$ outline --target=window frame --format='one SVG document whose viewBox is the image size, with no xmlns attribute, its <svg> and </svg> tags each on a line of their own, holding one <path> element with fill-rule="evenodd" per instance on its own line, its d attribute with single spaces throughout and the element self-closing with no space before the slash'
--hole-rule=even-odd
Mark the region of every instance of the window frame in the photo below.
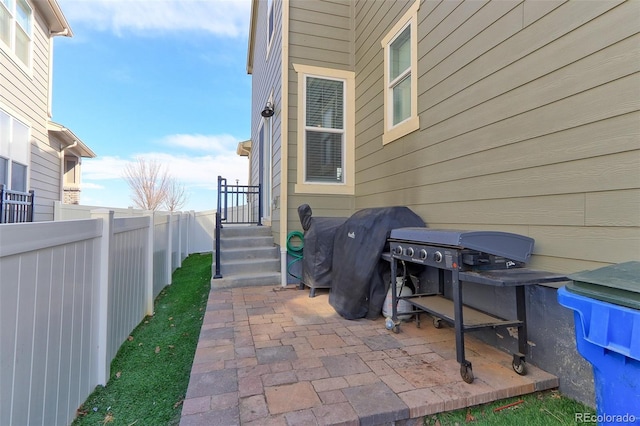
<svg viewBox="0 0 640 426">
<path fill-rule="evenodd" d="M 298 102 L 297 129 L 298 140 L 297 147 L 297 179 L 294 189 L 296 193 L 331 194 L 342 194 L 353 195 L 355 191 L 355 73 L 350 71 L 296 64 L 292 65 L 298 76 L 298 93 L 297 98 Z M 306 93 L 306 82 L 308 77 L 321 79 L 343 81 L 343 97 L 342 162 L 343 166 L 342 175 L 342 182 L 308 181 L 306 179 Z M 337 129 L 329 129 L 333 132 Z"/>
<path fill-rule="evenodd" d="M 266 54 L 266 59 L 268 59 L 270 54 L 272 44 L 275 32 L 275 0 L 267 0 L 267 9 L 266 32 L 266 39 L 267 43 Z"/>
<path fill-rule="evenodd" d="M 34 16 L 33 7 L 25 0 L 10 0 L 11 4 L 11 11 L 3 1 L 0 1 L 0 6 L 4 11 L 8 12 L 9 44 L 0 38 L 0 49 L 6 51 L 11 59 L 20 66 L 27 70 L 31 70 L 33 54 L 33 38 Z M 18 26 L 25 32 L 27 39 L 27 57 L 25 62 L 19 55 L 17 49 Z M 20 2 L 26 7 L 27 12 L 27 24 L 28 28 L 23 28 L 19 18 L 18 20 L 17 13 Z"/>
<path fill-rule="evenodd" d="M 400 138 L 420 128 L 418 110 L 418 43 L 417 31 L 419 26 L 417 17 L 420 4 L 420 0 L 416 0 L 396 23 L 381 41 L 384 57 L 384 127 L 382 141 L 384 145 Z M 393 120 L 394 115 L 393 90 L 397 87 L 397 83 L 404 81 L 405 77 L 397 77 L 392 80 L 390 71 L 391 63 L 391 46 L 408 26 L 410 30 L 410 65 L 408 73 L 410 80 L 410 97 L 411 111 L 408 118 L 394 125 Z M 405 76 L 407 71 L 400 74 L 400 76 Z"/>
<path fill-rule="evenodd" d="M 8 143 L 0 146 L 0 158 L 7 160 L 6 167 L 6 181 L 5 185 L 7 189 L 27 192 L 30 187 L 30 175 L 31 169 L 30 165 L 31 151 L 31 127 L 25 121 L 18 118 L 8 110 L 0 105 L 0 114 L 5 114 L 8 119 Z M 24 188 L 14 188 L 13 182 L 14 182 L 13 170 L 15 165 L 24 166 Z M 15 134 L 14 127 L 17 122 L 24 127 L 26 140 L 22 141 L 24 146 L 15 147 L 20 141 L 15 141 Z"/>
</svg>

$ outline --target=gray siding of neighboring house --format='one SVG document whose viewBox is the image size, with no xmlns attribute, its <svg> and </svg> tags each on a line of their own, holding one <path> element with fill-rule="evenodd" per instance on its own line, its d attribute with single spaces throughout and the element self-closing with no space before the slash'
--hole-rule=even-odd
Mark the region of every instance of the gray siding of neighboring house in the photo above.
<svg viewBox="0 0 640 426">
<path fill-rule="evenodd" d="M 51 146 L 48 135 L 47 126 L 49 118 L 48 114 L 49 68 L 49 41 L 48 28 L 38 13 L 38 9 L 34 7 L 34 14 L 32 62 L 31 75 L 27 75 L 22 69 L 5 54 L 0 52 L 0 102 L 6 105 L 27 122 L 31 130 L 31 155 L 29 167 L 29 189 L 36 191 L 34 221 L 53 220 L 53 201 L 60 200 L 61 185 L 59 146 Z"/>
<path fill-rule="evenodd" d="M 273 138 L 271 155 L 272 161 L 272 200 L 280 200 L 281 168 L 280 155 L 281 137 L 281 83 L 282 27 L 281 16 L 282 1 L 274 1 L 274 31 L 268 55 L 267 54 L 267 1 L 260 1 L 256 3 L 259 7 L 254 44 L 253 71 L 251 126 L 252 126 L 252 152 L 250 158 L 250 184 L 257 185 L 260 179 L 260 158 L 259 131 L 263 121 L 260 115 L 273 89 L 273 100 L 275 113 L 271 120 Z M 274 239 L 278 243 L 280 230 L 279 209 L 279 202 L 275 202 L 271 215 L 271 222 Z M 268 141 L 267 134 L 270 125 L 265 119 L 264 124 L 265 142 Z"/>
<path fill-rule="evenodd" d="M 297 179 L 297 146 L 299 139 L 297 132 L 298 96 L 298 74 L 293 68 L 293 64 L 298 64 L 343 70 L 354 71 L 353 39 L 354 35 L 352 0 L 320 0 L 316 1 L 300 0 L 290 0 L 289 55 L 289 75 L 288 86 L 289 94 L 288 171 L 288 227 L 289 231 L 301 229 L 297 208 L 302 204 L 310 204 L 314 216 L 348 217 L 354 212 L 354 197 L 350 195 L 327 195 L 296 193 L 295 186 Z"/>
<path fill-rule="evenodd" d="M 567 273 L 640 258 L 640 136 L 640 2 L 474 1 L 422 2 L 418 15 L 418 106 L 420 130 L 384 146 L 382 142 L 383 124 L 383 52 L 380 40 L 412 2 L 361 2 L 355 3 L 356 111 L 356 209 L 386 205 L 408 205 L 432 227 L 504 230 L 529 235 L 537 240 L 531 267 Z"/>
</svg>

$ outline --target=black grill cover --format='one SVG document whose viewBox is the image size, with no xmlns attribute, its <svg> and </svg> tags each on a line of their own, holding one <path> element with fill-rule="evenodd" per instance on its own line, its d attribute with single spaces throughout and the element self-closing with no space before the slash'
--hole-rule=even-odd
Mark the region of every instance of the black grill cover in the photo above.
<svg viewBox="0 0 640 426">
<path fill-rule="evenodd" d="M 302 283 L 311 288 L 331 288 L 331 275 L 333 256 L 333 250 L 334 238 L 336 230 L 345 222 L 347 218 L 323 217 L 312 217 L 312 211 L 309 205 L 305 204 L 298 207 L 298 212 L 301 223 L 304 230 L 304 244 L 302 266 Z"/>
<path fill-rule="evenodd" d="M 376 318 L 380 315 L 388 287 L 382 277 L 384 273 L 390 266 L 388 262 L 381 259 L 381 254 L 388 249 L 387 239 L 392 229 L 406 227 L 425 227 L 424 221 L 407 207 L 388 207 L 384 208 L 371 208 L 358 211 L 337 229 L 334 241 L 331 290 L 329 296 L 329 302 L 340 315 L 347 319 Z"/>
</svg>

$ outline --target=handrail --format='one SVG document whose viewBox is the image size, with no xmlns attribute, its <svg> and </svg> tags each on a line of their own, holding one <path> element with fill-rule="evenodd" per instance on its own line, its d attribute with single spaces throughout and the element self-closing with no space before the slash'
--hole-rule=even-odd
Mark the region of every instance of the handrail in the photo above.
<svg viewBox="0 0 640 426">
<path fill-rule="evenodd" d="M 220 237 L 223 224 L 256 224 L 261 227 L 262 198 L 261 193 L 261 185 L 229 185 L 226 178 L 218 176 L 216 221 L 215 238 L 215 272 L 213 278 L 216 279 L 222 278 L 220 267 L 221 266 L 220 255 Z"/>
<path fill-rule="evenodd" d="M 0 188 L 0 223 L 12 223 L 33 222 L 34 205 L 35 195 L 34 191 L 24 192 L 11 190 L 7 189 L 5 185 L 1 183 Z"/>
</svg>

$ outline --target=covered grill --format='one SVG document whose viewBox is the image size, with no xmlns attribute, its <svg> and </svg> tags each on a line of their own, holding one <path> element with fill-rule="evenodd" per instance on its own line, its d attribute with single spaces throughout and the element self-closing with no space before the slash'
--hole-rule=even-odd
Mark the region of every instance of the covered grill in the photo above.
<svg viewBox="0 0 640 426">
<path fill-rule="evenodd" d="M 434 324 L 437 328 L 443 320 L 454 325 L 456 338 L 456 353 L 462 379 L 471 384 L 474 378 L 471 363 L 465 359 L 464 342 L 464 332 L 481 328 L 514 326 L 518 328 L 518 352 L 513 354 L 513 368 L 519 374 L 526 374 L 525 363 L 527 344 L 525 286 L 539 283 L 565 281 L 565 276 L 542 271 L 534 271 L 524 267 L 533 252 L 534 239 L 522 235 L 496 231 L 473 231 L 420 228 L 399 228 L 391 230 L 390 239 L 391 283 L 395 283 L 399 261 L 423 265 L 429 268 L 437 268 L 439 280 L 438 291 L 434 293 L 417 293 L 407 297 L 401 297 L 392 290 L 392 316 L 387 322 L 387 328 L 399 332 L 400 323 L 397 318 L 397 303 L 399 299 L 405 300 L 413 306 L 416 313 L 426 312 L 434 316 Z M 485 285 L 503 287 L 515 287 L 516 299 L 516 320 L 505 319 L 462 305 L 462 282 L 469 282 Z M 451 300 L 444 297 L 444 271 L 451 271 Z"/>
</svg>

